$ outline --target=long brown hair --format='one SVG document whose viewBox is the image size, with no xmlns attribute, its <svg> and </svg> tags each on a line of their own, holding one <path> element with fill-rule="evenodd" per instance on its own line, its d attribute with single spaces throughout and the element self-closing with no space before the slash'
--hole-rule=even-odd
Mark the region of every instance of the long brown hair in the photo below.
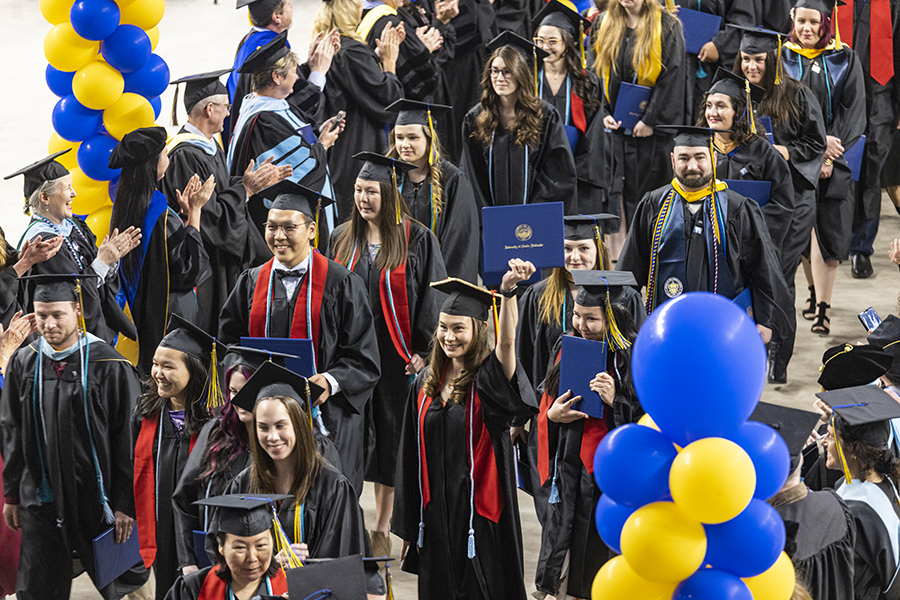
<svg viewBox="0 0 900 600">
<path fill-rule="evenodd" d="M 760 133 L 752 134 L 748 117 L 744 114 L 747 109 L 746 97 L 742 95 L 736 96 L 732 96 L 728 94 L 723 94 L 728 98 L 734 113 L 731 129 L 731 140 L 741 146 L 746 146 L 755 137 Z M 706 102 L 711 92 L 707 92 L 701 105 L 696 125 L 702 127 L 709 127 L 705 114 Z M 757 122 L 757 127 L 758 131 L 762 131 L 762 125 Z"/>
<path fill-rule="evenodd" d="M 432 187 L 433 201 L 436 216 L 441 214 L 443 210 L 443 170 L 441 166 L 441 158 L 443 150 L 438 137 L 437 131 L 434 132 L 434 137 L 432 137 L 430 128 L 421 125 L 423 134 L 429 143 L 426 153 L 427 154 L 434 150 L 434 158 L 433 163 L 429 166 L 430 178 L 430 182 Z M 387 156 L 391 158 L 400 158 L 399 153 L 396 148 L 395 135 L 395 128 L 389 134 L 390 145 Z"/>
<path fill-rule="evenodd" d="M 304 502 L 322 468 L 323 460 L 317 448 L 314 436 L 309 425 L 309 418 L 305 415 L 297 401 L 284 395 L 258 399 L 257 406 L 264 400 L 277 400 L 284 406 L 290 418 L 296 439 L 293 452 L 296 457 L 294 477 L 289 492 L 294 498 L 298 506 Z M 271 494 L 275 493 L 275 466 L 273 460 L 260 444 L 257 429 L 257 421 L 256 408 L 253 412 L 253 433 L 250 437 L 250 448 L 253 461 L 250 474 L 250 493 Z"/>
<path fill-rule="evenodd" d="M 401 215 L 404 219 L 411 219 L 411 215 L 406 204 L 393 187 L 392 183 L 379 182 L 381 198 L 381 207 L 378 217 L 378 227 L 381 239 L 381 245 L 376 256 L 375 267 L 381 270 L 395 268 L 405 261 L 408 243 L 404 224 L 396 224 L 396 216 L 391 199 L 399 204 Z M 367 223 L 354 204 L 354 208 L 348 223 L 339 233 L 335 242 L 336 246 L 335 260 L 347 268 L 352 268 L 351 263 L 354 247 L 360 256 L 367 252 Z"/>
<path fill-rule="evenodd" d="M 482 110 L 476 120 L 471 136 L 486 146 L 490 145 L 495 131 L 500 123 L 500 98 L 494 90 L 490 74 L 493 62 L 497 57 L 502 60 L 517 84 L 515 95 L 515 120 L 511 132 L 517 145 L 524 147 L 540 144 L 543 121 L 543 110 L 541 101 L 534 93 L 533 75 L 526 61 L 518 51 L 508 46 L 503 46 L 494 51 L 486 62 L 482 73 L 481 84 L 482 88 L 481 101 Z"/>
<path fill-rule="evenodd" d="M 798 120 L 800 116 L 798 108 L 798 99 L 801 92 L 801 84 L 784 72 L 782 84 L 775 85 L 775 79 L 777 68 L 777 50 L 773 50 L 766 53 L 765 66 L 765 74 L 758 85 L 767 91 L 759 105 L 759 114 L 770 117 L 774 126 L 782 126 L 793 120 Z M 736 57 L 733 72 L 743 77 L 744 75 L 741 67 L 743 51 L 739 51 Z"/>
<path fill-rule="evenodd" d="M 547 281 L 547 285 L 539 300 L 539 313 L 541 322 L 548 325 L 554 323 L 564 326 L 565 315 L 563 311 L 564 300 L 569 292 L 568 284 L 571 279 L 569 271 L 564 267 L 558 267 L 553 269 Z M 611 270 L 611 263 L 608 250 L 601 236 L 600 238 L 595 259 L 595 270 Z"/>
<path fill-rule="evenodd" d="M 470 385 L 474 384 L 480 366 L 491 350 L 492 341 L 486 322 L 469 317 L 473 328 L 473 338 L 470 346 L 463 358 L 464 367 L 462 373 L 455 379 L 449 382 L 452 390 L 450 397 L 451 402 L 464 404 L 466 394 Z M 443 379 L 450 361 L 443 350 L 437 338 L 437 327 L 431 339 L 431 349 L 429 359 L 429 370 L 426 375 L 423 385 L 424 392 L 427 396 L 435 397 L 439 394 L 443 383 Z"/>
<path fill-rule="evenodd" d="M 202 399 L 208 377 L 208 372 L 202 361 L 189 354 L 178 351 L 189 373 L 189 381 L 185 390 L 185 408 L 184 431 L 188 436 L 198 433 L 209 418 L 209 412 L 204 404 Z M 145 418 L 153 414 L 161 412 L 168 404 L 169 399 L 160 397 L 156 380 L 152 376 L 143 382 L 143 386 L 146 391 L 137 399 L 135 410 L 140 417 Z"/>
<path fill-rule="evenodd" d="M 617 72 L 618 55 L 627 30 L 625 8 L 617 1 L 610 1 L 605 17 L 598 17 L 600 24 L 597 30 L 595 50 L 596 58 L 594 64 L 595 73 L 602 78 L 607 68 L 612 72 Z M 651 49 L 653 45 L 654 23 L 657 18 L 662 19 L 661 15 L 662 9 L 657 0 L 643 0 L 638 23 L 635 29 L 635 44 L 632 56 L 632 69 L 635 74 L 639 72 L 641 64 L 650 60 Z"/>
<path fill-rule="evenodd" d="M 564 56 L 567 72 L 572 82 L 572 91 L 582 100 L 585 110 L 591 112 L 596 111 L 600 104 L 594 95 L 595 82 L 585 72 L 582 67 L 580 50 L 574 37 L 567 31 L 561 28 L 556 28 L 559 32 L 565 46 L 565 52 Z"/>
</svg>

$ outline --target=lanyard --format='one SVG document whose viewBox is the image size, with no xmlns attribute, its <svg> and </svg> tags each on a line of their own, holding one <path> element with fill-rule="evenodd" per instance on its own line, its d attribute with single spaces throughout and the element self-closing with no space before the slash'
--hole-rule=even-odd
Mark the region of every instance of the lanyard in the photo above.
<svg viewBox="0 0 900 600">
<path fill-rule="evenodd" d="M 563 124 L 570 125 L 571 113 L 571 78 L 567 73 L 566 80 L 566 99 L 565 120 Z M 543 99 L 543 85 L 541 85 L 539 89 L 539 99 Z M 544 71 L 543 67 L 540 71 L 540 79 L 543 84 L 544 78 Z"/>
</svg>

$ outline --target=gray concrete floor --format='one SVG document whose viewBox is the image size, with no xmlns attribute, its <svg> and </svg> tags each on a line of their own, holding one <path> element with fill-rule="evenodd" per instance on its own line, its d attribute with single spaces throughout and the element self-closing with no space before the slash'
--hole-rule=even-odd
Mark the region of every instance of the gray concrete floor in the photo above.
<svg viewBox="0 0 900 600">
<path fill-rule="evenodd" d="M 0 99 L 0 147 L 0 177 L 47 155 L 47 140 L 52 132 L 50 113 L 57 99 L 49 92 L 44 81 L 43 39 L 50 27 L 40 15 L 37 0 L 0 0 L 0 56 L 4 57 L 4 84 Z M 866 280 L 851 279 L 848 263 L 840 266 L 834 295 L 830 336 L 822 337 L 809 332 L 809 322 L 800 319 L 794 358 L 789 370 L 789 384 L 776 386 L 767 385 L 762 400 L 808 409 L 818 388 L 816 381 L 822 354 L 829 346 L 861 339 L 865 334 L 855 315 L 871 305 L 883 316 L 897 311 L 900 274 L 887 258 L 888 245 L 900 230 L 900 219 L 885 195 L 881 226 L 873 259 L 875 276 Z M 221 0 L 218 5 L 209 0 L 168 0 L 166 14 L 160 26 L 161 38 L 157 51 L 168 63 L 173 79 L 190 74 L 231 66 L 237 43 L 248 29 L 246 11 L 234 11 L 233 0 Z M 22 180 L 0 181 L 0 224 L 14 243 L 28 222 L 22 213 Z M 540 537 L 540 532 L 530 498 L 520 493 L 519 502 L 524 534 L 526 584 L 531 591 Z M 317 0 L 294 0 L 294 26 L 289 37 L 301 58 L 305 58 L 313 15 L 318 6 Z M 416 598 L 415 578 L 394 569 L 396 598 Z M 74 581 L 72 597 L 81 600 L 100 598 L 85 575 Z M 374 496 L 370 485 L 363 494 L 362 501 L 367 521 L 374 522 Z M 163 109 L 159 124 L 167 126 L 173 97 L 171 88 L 163 97 Z M 806 301 L 806 283 L 801 272 L 797 277 L 798 307 Z M 394 538 L 394 555 L 399 554 L 400 541 Z"/>
</svg>

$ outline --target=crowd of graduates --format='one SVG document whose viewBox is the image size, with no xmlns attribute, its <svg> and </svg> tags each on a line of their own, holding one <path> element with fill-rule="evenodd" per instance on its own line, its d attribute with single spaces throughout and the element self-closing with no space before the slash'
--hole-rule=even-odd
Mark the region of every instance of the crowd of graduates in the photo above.
<svg viewBox="0 0 900 600">
<path fill-rule="evenodd" d="M 104 598 L 220 599 L 278 595 L 391 598 L 390 558 L 418 578 L 419 598 L 460 599 L 589 598 L 595 574 L 613 555 L 593 526 L 600 491 L 593 481 L 594 451 L 607 433 L 644 415 L 631 378 L 631 348 L 646 317 L 669 299 L 694 290 L 724 295 L 749 311 L 768 350 L 768 382 L 785 382 L 799 323 L 828 336 L 837 265 L 850 259 L 853 278 L 870 278 L 883 188 L 900 208 L 900 0 L 607 0 L 580 12 L 567 0 L 325 0 L 317 10 L 305 63 L 290 46 L 292 0 L 236 0 L 252 24 L 230 68 L 179 78 L 186 121 L 179 129 L 141 128 L 126 135 L 112 152 L 108 167 L 121 170 L 108 234 L 99 240 L 72 210 L 72 177 L 53 154 L 21 169 L 29 225 L 17 244 L 0 236 L 0 441 L 4 526 L 0 526 L 0 592 L 26 599 L 69 598 L 72 574 L 86 571 Z M 777 427 L 792 451 L 791 477 L 769 502 L 784 518 L 798 581 L 794 598 L 900 600 L 900 318 L 871 322 L 868 345 L 838 345 L 823 357 L 822 393 L 812 412 L 762 405 L 753 418 Z M 498 274 L 484 270 L 482 208 L 561 202 L 565 263 L 542 269 L 513 255 Z M 608 410 L 589 417 L 561 379 L 564 335 L 607 344 L 588 387 Z M 103 533 L 140 554 L 111 580 L 100 575 L 115 558 L 96 549 Z M 529 492 L 542 528 L 541 539 L 523 539 L 516 488 Z M 367 481 L 374 485 L 375 522 L 365 522 L 358 500 Z M 794 280 L 802 264 L 810 294 L 796 319 Z M 524 547 L 538 553 L 537 573 L 524 572 Z M 701 35 L 697 12 L 720 19 Z M 890 255 L 900 265 L 900 241 Z"/>
</svg>

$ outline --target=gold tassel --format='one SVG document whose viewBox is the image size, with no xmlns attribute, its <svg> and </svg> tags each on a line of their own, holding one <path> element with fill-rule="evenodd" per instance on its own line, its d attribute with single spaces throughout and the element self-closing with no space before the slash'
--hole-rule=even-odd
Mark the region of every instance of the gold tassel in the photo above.
<svg viewBox="0 0 900 600">
<path fill-rule="evenodd" d="M 177 104 L 179 92 L 179 88 L 180 86 L 176 84 L 174 95 L 172 111 L 172 118 L 171 116 L 173 126 L 178 126 L 177 117 Z"/>
<path fill-rule="evenodd" d="M 757 134 L 757 130 L 754 117 L 752 104 L 750 82 L 745 79 L 745 86 L 746 98 L 747 110 L 749 115 L 750 125 L 750 129 L 752 134 Z"/>
<path fill-rule="evenodd" d="M 312 414 L 313 410 L 313 401 L 311 397 L 311 392 L 308 378 L 304 378 L 305 387 L 308 406 L 308 417 L 311 431 L 315 432 L 314 431 L 314 423 Z M 310 281 L 310 286 L 312 283 Z"/>
<path fill-rule="evenodd" d="M 610 347 L 617 351 L 624 350 L 631 347 L 631 343 L 621 332 L 616 322 L 611 306 L 611 301 L 609 291 L 609 285 L 607 281 L 606 302 L 605 310 L 607 323 L 606 332 L 607 341 Z"/>
<path fill-rule="evenodd" d="M 387 590 L 387 595 L 386 600 L 394 600 L 394 596 L 392 586 L 392 576 L 390 571 L 390 567 L 389 563 L 385 563 L 385 578 Z"/>
<path fill-rule="evenodd" d="M 321 197 L 320 197 L 317 204 L 315 217 L 316 231 L 314 241 L 314 247 L 318 248 L 320 236 L 319 221 L 319 215 L 321 208 Z"/>
<path fill-rule="evenodd" d="M 713 140 L 714 138 L 714 134 L 710 133 L 709 144 L 710 157 L 712 168 L 712 177 L 710 183 L 710 192 L 713 196 L 713 201 L 715 200 L 716 184 L 716 158 Z"/>
<path fill-rule="evenodd" d="M 492 291 L 492 311 L 495 330 L 495 348 L 497 344 L 499 339 L 499 318 L 496 297 L 496 293 Z"/>
<path fill-rule="evenodd" d="M 583 73 L 586 69 L 585 42 L 585 34 L 583 21 L 580 21 L 579 25 L 580 33 L 580 47 L 581 61 Z"/>
<path fill-rule="evenodd" d="M 433 124 L 432 114 L 430 108 L 430 103 L 427 107 L 428 123 L 431 136 L 428 161 L 429 167 L 433 167 L 436 158 L 435 139 L 436 139 Z M 435 232 L 437 211 L 433 189 L 433 182 L 430 186 L 431 210 L 432 217 L 430 225 L 432 232 Z M 429 169 L 429 177 L 433 176 L 432 175 L 431 169 Z"/>
<path fill-rule="evenodd" d="M 838 19 L 838 13 L 839 8 L 838 3 L 836 0 L 833 12 L 834 36 L 835 44 L 838 50 L 842 49 L 842 43 L 840 37 Z"/>
<path fill-rule="evenodd" d="M 76 279 L 75 285 L 75 289 L 78 299 L 79 309 L 78 326 L 83 333 L 87 333 L 85 320 L 84 313 L 84 305 L 83 301 L 81 281 Z"/>
<path fill-rule="evenodd" d="M 665 0 L 665 7 L 666 11 L 670 13 L 674 13 L 676 10 L 676 6 L 674 0 Z"/>
<path fill-rule="evenodd" d="M 776 86 L 782 84 L 784 80 L 783 66 L 782 55 L 782 39 L 781 35 L 778 35 L 777 59 L 775 82 Z"/>
<path fill-rule="evenodd" d="M 392 185 L 393 189 L 394 199 L 396 214 L 396 224 L 400 225 L 402 221 L 401 217 L 400 196 L 399 190 L 397 182 L 396 171 L 396 164 L 392 162 L 392 168 L 391 172 L 392 176 Z"/>
<path fill-rule="evenodd" d="M 595 219 L 594 232 L 595 230 L 595 237 L 600 265 L 603 270 L 611 270 L 611 267 L 608 254 L 606 250 L 602 235 Z"/>
<path fill-rule="evenodd" d="M 219 385 L 218 376 L 217 342 L 213 339 L 209 372 L 207 382 L 205 404 L 210 411 L 223 405 L 224 401 Z"/>
<path fill-rule="evenodd" d="M 290 542 L 285 533 L 277 516 L 274 505 L 272 503 L 273 521 L 274 532 L 276 544 L 276 554 L 283 552 L 287 563 L 287 568 L 296 568 L 305 566 L 302 561 L 297 555 L 291 547 Z M 285 567 L 283 563 L 281 567 L 284 572 Z M 295 510 L 301 510 L 298 505 Z"/>
<path fill-rule="evenodd" d="M 841 461 L 842 468 L 845 476 L 846 482 L 848 484 L 852 483 L 852 478 L 839 439 L 835 424 L 835 413 L 832 412 L 831 422 L 832 432 L 834 439 L 836 448 Z"/>
<path fill-rule="evenodd" d="M 538 76 L 537 52 L 537 47 L 533 45 L 533 61 L 534 65 L 533 65 L 535 89 L 535 95 L 539 97 Z"/>
</svg>

